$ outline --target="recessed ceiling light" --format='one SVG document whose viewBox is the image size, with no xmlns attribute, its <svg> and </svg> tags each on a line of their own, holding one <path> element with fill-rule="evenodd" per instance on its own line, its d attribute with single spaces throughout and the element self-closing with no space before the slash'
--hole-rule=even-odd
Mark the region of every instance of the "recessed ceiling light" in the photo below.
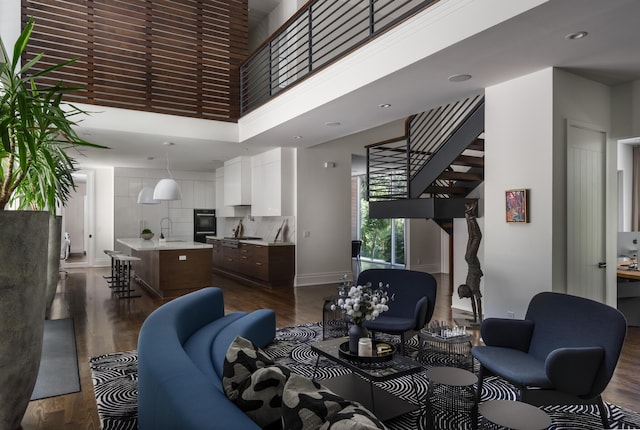
<svg viewBox="0 0 640 430">
<path fill-rule="evenodd" d="M 384 109 L 392 107 L 391 106 L 391 104 L 387 103 L 382 103 L 384 104 L 380 104 L 379 107 Z"/>
<path fill-rule="evenodd" d="M 584 38 L 588 35 L 588 32 L 584 31 L 581 31 L 572 33 L 566 35 L 565 38 L 569 40 L 576 40 Z"/>
<path fill-rule="evenodd" d="M 468 74 L 458 74 L 450 76 L 449 75 L 448 80 L 451 82 L 462 82 L 471 79 L 472 75 Z"/>
<path fill-rule="evenodd" d="M 155 157 L 153 156 L 148 156 L 147 159 L 148 160 L 150 161 L 155 159 Z"/>
<path fill-rule="evenodd" d="M 325 126 L 337 126 L 341 125 L 341 123 L 336 121 L 331 121 L 329 122 L 325 122 Z"/>
<path fill-rule="evenodd" d="M 293 136 L 293 138 L 297 140 L 303 139 L 302 138 L 302 136 L 298 135 Z"/>
</svg>

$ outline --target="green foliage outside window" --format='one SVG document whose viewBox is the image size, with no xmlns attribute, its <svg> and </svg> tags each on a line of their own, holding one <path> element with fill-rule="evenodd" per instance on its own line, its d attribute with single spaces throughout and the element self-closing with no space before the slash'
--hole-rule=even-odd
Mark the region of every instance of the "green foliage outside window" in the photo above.
<svg viewBox="0 0 640 430">
<path fill-rule="evenodd" d="M 394 264 L 405 264 L 405 223 L 404 219 L 394 219 L 395 227 L 395 260 Z"/>
<path fill-rule="evenodd" d="M 360 238 L 362 241 L 361 258 L 370 259 L 375 261 L 392 262 L 392 221 L 395 225 L 395 259 L 394 264 L 404 264 L 404 219 L 373 219 L 369 218 L 369 203 L 366 199 L 366 180 L 361 181 L 360 218 Z"/>
</svg>

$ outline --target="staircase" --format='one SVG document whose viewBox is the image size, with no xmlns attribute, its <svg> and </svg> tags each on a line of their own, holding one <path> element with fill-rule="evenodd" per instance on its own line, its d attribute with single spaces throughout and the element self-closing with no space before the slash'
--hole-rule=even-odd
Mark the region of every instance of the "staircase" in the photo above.
<svg viewBox="0 0 640 430">
<path fill-rule="evenodd" d="M 367 146 L 369 216 L 373 218 L 422 218 L 433 219 L 447 232 L 452 233 L 453 218 L 464 218 L 465 203 L 468 195 L 484 180 L 484 98 L 478 95 L 411 116 L 405 121 L 405 135 L 400 137 Z"/>
</svg>

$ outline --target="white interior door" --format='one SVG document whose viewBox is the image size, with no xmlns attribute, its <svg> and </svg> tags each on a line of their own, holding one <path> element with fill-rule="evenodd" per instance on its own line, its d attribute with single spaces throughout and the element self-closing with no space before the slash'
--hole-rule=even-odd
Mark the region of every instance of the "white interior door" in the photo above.
<svg viewBox="0 0 640 430">
<path fill-rule="evenodd" d="M 567 126 L 567 266 L 567 293 L 588 298 L 606 303 L 606 293 L 607 289 L 605 264 L 606 260 L 606 234 L 605 230 L 606 214 L 606 133 L 589 126 L 568 121 Z"/>
</svg>

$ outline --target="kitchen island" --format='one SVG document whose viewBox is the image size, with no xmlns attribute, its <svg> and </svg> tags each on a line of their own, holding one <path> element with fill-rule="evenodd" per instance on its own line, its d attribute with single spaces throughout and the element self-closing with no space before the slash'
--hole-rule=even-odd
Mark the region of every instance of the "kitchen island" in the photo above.
<svg viewBox="0 0 640 430">
<path fill-rule="evenodd" d="M 250 285 L 266 287 L 288 287 L 293 286 L 295 271 L 295 244 L 290 242 L 268 242 L 258 238 L 226 238 L 214 236 L 206 236 L 207 242 L 213 246 L 212 263 L 213 272 Z"/>
<path fill-rule="evenodd" d="M 117 243 L 125 247 L 125 253 L 141 259 L 133 263 L 133 269 L 135 273 L 135 279 L 148 290 L 163 299 L 168 300 L 211 285 L 212 261 L 212 245 L 184 240 L 168 241 L 160 244 L 158 240 L 146 240 L 138 238 L 117 239 Z"/>
</svg>

